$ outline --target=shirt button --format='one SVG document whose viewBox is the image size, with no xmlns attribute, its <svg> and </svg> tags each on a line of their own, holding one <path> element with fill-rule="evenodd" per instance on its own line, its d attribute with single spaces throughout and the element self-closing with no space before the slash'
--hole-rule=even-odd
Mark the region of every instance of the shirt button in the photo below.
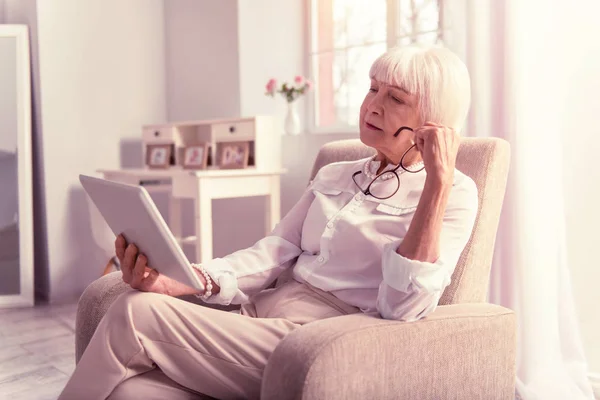
<svg viewBox="0 0 600 400">
<path fill-rule="evenodd" d="M 333 223 L 329 222 L 327 225 L 328 230 L 329 229 L 333 228 Z"/>
<path fill-rule="evenodd" d="M 324 260 L 324 258 L 325 257 L 322 256 L 318 257 L 318 261 L 321 262 L 325 261 Z"/>
</svg>

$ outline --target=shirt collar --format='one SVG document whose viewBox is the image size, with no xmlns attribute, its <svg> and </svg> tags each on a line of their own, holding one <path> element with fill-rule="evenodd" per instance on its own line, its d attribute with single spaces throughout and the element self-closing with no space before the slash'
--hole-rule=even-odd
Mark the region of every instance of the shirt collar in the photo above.
<svg viewBox="0 0 600 400">
<path fill-rule="evenodd" d="M 375 160 L 376 156 L 375 154 L 373 157 L 367 159 L 363 166 L 363 172 L 367 178 L 373 179 L 377 176 L 377 172 L 381 164 L 381 160 Z M 391 170 L 398 166 L 393 164 L 388 164 L 382 172 L 386 171 Z"/>
</svg>

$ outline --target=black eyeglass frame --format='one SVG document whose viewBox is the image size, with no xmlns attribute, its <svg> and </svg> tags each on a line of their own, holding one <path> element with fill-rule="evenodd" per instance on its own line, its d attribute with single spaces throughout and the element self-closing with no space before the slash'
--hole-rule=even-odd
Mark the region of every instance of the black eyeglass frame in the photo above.
<svg viewBox="0 0 600 400">
<path fill-rule="evenodd" d="M 392 170 L 388 171 L 384 171 L 377 175 L 369 184 L 365 190 L 363 190 L 356 180 L 356 176 L 357 176 L 363 172 L 361 170 L 357 171 L 352 175 L 352 179 L 361 192 L 366 196 L 371 196 L 378 199 L 383 200 L 390 198 L 396 194 L 400 187 L 400 181 L 399 176 L 396 171 L 401 167 L 405 171 L 411 173 L 416 173 L 420 172 L 425 168 L 424 166 L 420 169 L 416 171 L 411 171 L 404 167 L 403 162 L 405 157 L 409 151 L 416 147 L 416 144 L 413 145 L 407 149 L 401 158 L 400 162 L 397 167 Z M 370 191 L 372 184 L 383 175 L 389 173 L 393 174 L 397 182 L 397 186 L 393 193 L 386 197 L 381 197 L 373 195 Z M 406 129 L 412 131 L 414 130 L 409 127 L 403 126 L 398 129 L 394 135 L 396 138 L 400 132 Z"/>
</svg>

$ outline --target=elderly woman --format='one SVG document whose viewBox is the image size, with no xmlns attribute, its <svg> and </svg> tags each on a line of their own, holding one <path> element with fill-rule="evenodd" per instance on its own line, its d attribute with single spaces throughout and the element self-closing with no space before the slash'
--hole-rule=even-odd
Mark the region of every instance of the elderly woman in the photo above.
<svg viewBox="0 0 600 400">
<path fill-rule="evenodd" d="M 192 399 L 204 394 L 220 399 L 259 398 L 263 371 L 272 352 L 289 332 L 316 320 L 362 312 L 388 319 L 409 322 L 419 320 L 434 310 L 471 233 L 477 210 L 477 191 L 474 182 L 455 168 L 460 132 L 470 104 L 470 81 L 465 65 L 453 54 L 444 48 L 407 47 L 392 50 L 376 59 L 370 71 L 371 80 L 360 113 L 360 140 L 377 151 L 375 156 L 356 161 L 334 163 L 321 168 L 297 203 L 270 234 L 248 248 L 194 267 L 208 288 L 204 294 L 159 274 L 148 266 L 144 254 L 120 235 L 116 241 L 116 253 L 122 264 L 123 280 L 134 289 L 119 295 L 103 319 L 59 399 Z M 202 307 L 175 297 L 193 293 L 210 303 L 242 305 L 240 314 Z M 288 268 L 294 278 L 279 287 L 266 289 Z"/>
</svg>

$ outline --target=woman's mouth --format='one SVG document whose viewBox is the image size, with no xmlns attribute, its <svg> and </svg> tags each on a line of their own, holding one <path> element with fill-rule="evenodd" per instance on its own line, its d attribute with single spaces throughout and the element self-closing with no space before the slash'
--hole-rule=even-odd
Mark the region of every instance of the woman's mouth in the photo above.
<svg viewBox="0 0 600 400">
<path fill-rule="evenodd" d="M 377 131 L 381 131 L 383 130 L 367 122 L 365 122 L 365 124 L 368 129 Z"/>
</svg>

